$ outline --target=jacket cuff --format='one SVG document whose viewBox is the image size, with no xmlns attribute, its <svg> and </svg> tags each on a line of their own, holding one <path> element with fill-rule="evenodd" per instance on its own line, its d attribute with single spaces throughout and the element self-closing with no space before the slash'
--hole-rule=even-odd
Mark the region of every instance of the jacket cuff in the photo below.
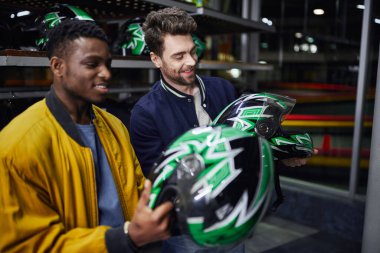
<svg viewBox="0 0 380 253">
<path fill-rule="evenodd" d="M 115 228 L 112 228 L 106 231 L 105 236 L 105 240 L 107 249 L 109 253 L 122 253 L 131 252 L 135 253 L 138 252 L 138 248 L 130 238 L 129 235 L 124 233 L 124 231 L 123 226 Z"/>
</svg>

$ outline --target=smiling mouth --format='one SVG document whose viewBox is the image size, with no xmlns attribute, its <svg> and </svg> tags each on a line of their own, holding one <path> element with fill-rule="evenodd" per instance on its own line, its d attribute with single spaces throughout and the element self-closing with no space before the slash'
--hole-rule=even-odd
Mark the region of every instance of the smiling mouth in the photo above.
<svg viewBox="0 0 380 253">
<path fill-rule="evenodd" d="M 183 73 L 189 75 L 189 74 L 193 74 L 194 73 L 194 69 L 190 69 L 192 70 L 187 70 L 183 71 Z"/>
<path fill-rule="evenodd" d="M 108 85 L 106 84 L 96 84 L 95 87 L 98 88 L 103 89 L 107 89 L 108 87 Z"/>
</svg>

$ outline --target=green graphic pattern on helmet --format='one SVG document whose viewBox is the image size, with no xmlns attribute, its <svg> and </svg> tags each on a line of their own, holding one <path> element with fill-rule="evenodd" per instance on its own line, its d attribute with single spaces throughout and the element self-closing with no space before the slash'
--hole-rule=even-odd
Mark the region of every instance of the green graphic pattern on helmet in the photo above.
<svg viewBox="0 0 380 253">
<path fill-rule="evenodd" d="M 36 45 L 39 46 L 43 45 L 49 40 L 45 37 L 37 39 L 36 40 Z"/>
<path fill-rule="evenodd" d="M 75 19 L 85 21 L 90 21 L 95 22 L 86 12 L 81 9 L 77 7 L 66 4 L 57 4 L 52 7 L 47 9 L 44 15 L 37 18 L 36 21 L 38 24 L 41 35 L 41 37 L 36 39 L 35 43 L 40 49 L 44 49 L 45 46 L 48 39 L 47 36 L 47 32 L 59 24 L 66 19 Z"/>
<path fill-rule="evenodd" d="M 210 194 L 213 196 L 221 191 L 221 182 L 227 178 L 236 176 L 237 172 L 233 170 L 230 165 L 231 160 L 242 150 L 231 150 L 226 139 L 231 140 L 250 135 L 232 127 L 221 126 L 217 128 L 208 127 L 202 128 L 197 128 L 187 132 L 181 136 L 173 143 L 169 147 L 164 153 L 169 156 L 154 170 L 157 171 L 162 170 L 159 175 L 153 183 L 150 199 L 149 206 L 154 207 L 158 196 L 162 189 L 162 185 L 165 180 L 170 177 L 177 166 L 179 159 L 194 153 L 199 154 L 202 158 L 205 165 L 206 169 L 199 174 L 198 178 L 200 178 L 199 182 L 194 187 L 193 191 L 205 185 L 212 185 L 211 190 L 214 194 Z"/>
<path fill-rule="evenodd" d="M 74 6 L 68 6 L 76 16 L 76 19 L 86 21 L 94 21 L 94 19 L 93 18 L 89 16 L 90 15 L 81 9 Z"/>
<path fill-rule="evenodd" d="M 232 118 L 226 119 L 233 122 L 232 127 L 240 129 L 253 135 L 256 135 L 254 128 L 257 121 L 259 120 L 273 117 L 273 115 L 263 114 L 268 106 L 263 106 L 259 106 L 241 107 L 239 110 L 238 115 Z M 246 95 L 231 103 L 218 115 L 212 123 L 214 125 L 218 124 L 221 118 L 229 108 L 236 104 L 236 102 L 241 103 L 248 100 L 269 101 L 267 102 L 273 103 L 283 109 L 285 113 L 288 113 L 292 108 L 295 102 L 289 103 L 282 101 L 279 97 L 274 94 L 264 93 L 257 93 L 259 94 Z"/>
<path fill-rule="evenodd" d="M 49 13 L 45 15 L 44 20 L 44 21 L 50 29 L 54 27 L 60 23 L 62 17 L 61 17 L 56 13 L 58 12 L 51 12 L 53 13 Z"/>
<path fill-rule="evenodd" d="M 205 231 L 204 227 L 204 223 L 203 219 L 189 219 L 188 221 L 190 234 L 191 234 L 194 241 L 198 244 L 204 246 L 213 246 L 218 245 L 220 246 L 232 244 L 239 240 L 241 238 L 243 238 L 251 232 L 253 226 L 261 219 L 263 211 L 267 206 L 261 205 L 245 223 L 239 226 L 236 226 L 238 217 L 221 227 L 217 229 L 210 231 Z"/>
<path fill-rule="evenodd" d="M 193 40 L 195 44 L 196 48 L 196 54 L 198 58 L 199 61 L 202 57 L 206 49 L 206 45 L 197 35 L 193 34 L 192 37 Z"/>
<path fill-rule="evenodd" d="M 52 13 L 47 13 L 44 17 L 43 21 L 47 26 L 50 29 L 54 28 L 57 25 L 61 22 L 61 19 L 57 12 L 50 12 Z M 47 42 L 48 38 L 46 37 L 41 37 L 43 38 L 38 38 L 36 41 L 36 45 L 38 46 L 43 45 Z"/>
<path fill-rule="evenodd" d="M 288 138 L 285 138 L 281 136 L 274 137 L 269 140 L 270 145 L 275 146 L 285 145 L 294 144 L 297 149 L 306 151 L 313 152 L 313 143 L 311 138 L 309 134 L 305 133 L 303 134 L 290 134 Z"/>
<path fill-rule="evenodd" d="M 149 204 L 152 209 L 161 203 L 165 190 L 177 187 L 180 201 L 178 214 L 181 218 L 179 223 L 183 232 L 189 234 L 195 243 L 202 246 L 212 247 L 219 246 L 228 246 L 239 242 L 251 233 L 255 225 L 265 212 L 270 200 L 274 166 L 271 148 L 268 142 L 262 137 L 254 137 L 250 134 L 228 126 L 203 127 L 192 129 L 175 140 L 164 153 L 162 159 L 153 170 L 154 179 Z M 246 175 L 251 175 L 248 181 Z M 215 218 L 209 219 L 210 215 Z M 191 162 L 189 167 L 187 161 Z"/>
<path fill-rule="evenodd" d="M 296 157 L 310 157 L 313 153 L 313 145 L 311 137 L 307 133 L 295 132 L 291 133 L 284 130 L 281 126 L 283 120 L 291 111 L 295 104 L 296 100 L 289 97 L 276 94 L 266 93 L 256 93 L 242 96 L 226 107 L 216 118 L 211 125 L 225 124 L 246 132 L 254 136 L 258 135 L 263 137 L 269 141 L 272 148 L 275 160 Z"/>
<path fill-rule="evenodd" d="M 247 191 L 244 192 L 234 210 L 224 220 L 217 224 L 215 224 L 210 228 L 204 229 L 204 219 L 201 217 L 188 218 L 188 227 L 191 235 L 196 243 L 203 246 L 228 245 L 235 242 L 241 238 L 243 238 L 251 232 L 252 228 L 261 218 L 269 203 L 268 195 L 271 194 L 273 174 L 273 161 L 271 153 L 271 149 L 267 141 L 261 138 L 261 151 L 265 161 L 261 165 L 265 167 L 261 171 L 262 173 L 256 195 L 254 201 L 251 202 L 251 206 L 248 206 L 248 195 Z"/>
<path fill-rule="evenodd" d="M 128 26 L 128 27 L 127 31 L 131 33 L 132 35 L 132 40 L 122 45 L 121 48 L 130 49 L 132 54 L 135 55 L 141 55 L 143 52 L 146 45 L 144 38 L 144 34 L 140 23 L 133 23 Z"/>
<path fill-rule="evenodd" d="M 60 23 L 62 19 L 66 19 L 68 17 L 64 16 L 60 16 L 59 13 L 58 15 L 59 11 L 52 11 L 54 12 L 47 13 L 44 17 L 44 21 L 47 25 L 48 28 L 51 29 L 53 28 Z M 65 5 L 66 7 L 74 13 L 76 19 L 86 21 L 94 21 L 86 12 L 76 7 L 68 5 Z"/>
<path fill-rule="evenodd" d="M 256 94 L 256 97 L 259 98 L 264 99 L 268 99 L 268 98 L 273 100 L 274 102 L 285 110 L 291 109 L 287 104 L 286 102 L 279 98 L 280 97 L 274 94 L 264 93 L 260 93 L 262 94 Z M 295 100 L 294 102 L 291 103 L 295 103 Z M 289 97 L 288 99 L 290 99 Z"/>
<path fill-rule="evenodd" d="M 264 109 L 260 106 L 256 106 L 254 107 L 250 107 L 242 108 L 239 113 L 239 114 L 235 119 L 229 119 L 234 121 L 234 122 L 232 126 L 241 130 L 252 134 L 255 135 L 254 129 L 255 123 L 250 120 L 254 119 L 258 120 L 264 117 L 262 116 L 263 110 Z"/>
</svg>

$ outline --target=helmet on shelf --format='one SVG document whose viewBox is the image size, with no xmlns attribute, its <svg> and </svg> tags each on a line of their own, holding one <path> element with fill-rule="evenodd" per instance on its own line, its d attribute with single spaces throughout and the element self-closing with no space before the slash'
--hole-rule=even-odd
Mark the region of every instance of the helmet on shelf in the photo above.
<svg viewBox="0 0 380 253">
<path fill-rule="evenodd" d="M 196 54 L 198 58 L 198 61 L 202 59 L 204 55 L 204 53 L 206 49 L 206 45 L 204 41 L 198 36 L 196 34 L 192 34 L 192 38 L 196 46 Z"/>
<path fill-rule="evenodd" d="M 142 25 L 145 19 L 140 17 L 134 17 L 136 18 L 131 18 L 126 21 L 120 28 L 118 32 L 118 36 L 114 44 L 113 51 L 124 56 L 129 55 L 149 55 L 150 52 L 145 42 L 144 37 L 144 33 L 142 29 Z"/>
<path fill-rule="evenodd" d="M 69 19 L 74 19 L 86 21 L 95 22 L 93 18 L 87 13 L 81 9 L 77 7 L 71 5 L 65 4 L 57 4 L 47 9 L 37 18 L 35 22 L 40 33 L 40 37 L 36 40 L 36 44 L 40 50 L 45 50 L 47 39 L 48 41 L 48 32 L 53 28 L 64 20 Z"/>
<path fill-rule="evenodd" d="M 151 171 L 150 178 L 153 183 L 149 204 L 152 209 L 165 201 L 173 201 L 175 206 L 174 211 L 175 222 L 171 223 L 178 226 L 177 231 L 189 235 L 196 244 L 207 247 L 232 247 L 250 236 L 255 226 L 266 211 L 271 196 L 273 173 L 273 160 L 270 146 L 264 138 L 253 136 L 234 128 L 226 126 L 211 126 L 207 127 L 199 127 L 188 131 L 176 139 L 164 152 Z"/>
<path fill-rule="evenodd" d="M 310 157 L 313 152 L 313 145 L 311 137 L 308 133 L 294 132 L 288 132 L 283 129 L 281 125 L 283 120 L 292 110 L 296 102 L 296 100 L 287 96 L 277 94 L 265 93 L 257 93 L 244 95 L 239 98 L 226 107 L 216 118 L 213 122 L 212 125 L 225 124 L 240 129 L 252 135 L 258 135 L 263 137 L 268 140 L 272 148 L 275 159 L 283 159 L 297 157 Z"/>
</svg>

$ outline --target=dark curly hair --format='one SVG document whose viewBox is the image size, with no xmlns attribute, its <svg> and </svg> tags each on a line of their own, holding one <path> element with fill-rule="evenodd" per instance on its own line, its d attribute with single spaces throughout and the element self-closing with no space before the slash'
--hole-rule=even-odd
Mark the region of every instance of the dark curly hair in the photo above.
<svg viewBox="0 0 380 253">
<path fill-rule="evenodd" d="M 71 41 L 81 37 L 96 38 L 105 42 L 108 43 L 108 39 L 104 31 L 93 22 L 88 21 L 74 20 L 68 20 L 63 21 L 58 25 L 48 32 L 48 40 L 46 45 L 48 58 L 50 58 L 55 55 L 59 57 L 63 57 L 66 52 L 67 54 L 67 48 Z"/>
<path fill-rule="evenodd" d="M 186 12 L 176 7 L 171 7 L 155 11 L 153 11 L 148 14 L 145 21 L 143 25 L 143 29 L 146 43 L 151 52 L 153 52 L 158 55 L 162 57 L 163 47 L 163 38 L 166 34 L 177 35 L 182 35 L 191 34 L 195 32 L 197 28 L 197 25 L 194 19 Z"/>
</svg>

